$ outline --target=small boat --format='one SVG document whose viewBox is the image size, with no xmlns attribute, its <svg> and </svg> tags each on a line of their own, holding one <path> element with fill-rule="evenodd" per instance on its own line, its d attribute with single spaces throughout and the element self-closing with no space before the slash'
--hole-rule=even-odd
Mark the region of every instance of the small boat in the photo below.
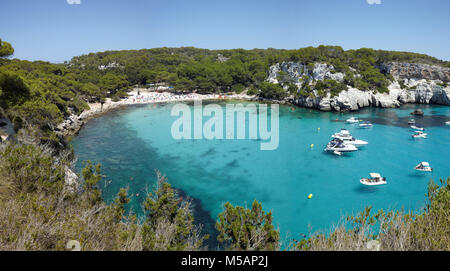
<svg viewBox="0 0 450 271">
<path fill-rule="evenodd" d="M 350 118 L 345 121 L 348 123 L 358 123 L 359 121 L 357 118 L 353 117 Z"/>
<path fill-rule="evenodd" d="M 332 152 L 337 155 L 341 155 L 346 152 L 351 152 L 359 150 L 353 145 L 345 143 L 343 140 L 336 138 L 335 138 L 329 142 L 324 150 L 324 151 L 331 152 Z"/>
<path fill-rule="evenodd" d="M 332 135 L 333 138 L 337 138 L 343 140 L 344 142 L 345 143 L 353 145 L 356 147 L 360 147 L 368 144 L 368 142 L 363 140 L 355 139 L 347 129 L 341 129 L 339 133 L 336 133 Z"/>
<path fill-rule="evenodd" d="M 446 121 L 445 123 L 446 125 L 450 125 L 450 121 Z"/>
<path fill-rule="evenodd" d="M 342 128 L 339 133 L 335 133 L 331 136 L 334 138 L 339 138 L 341 139 L 346 138 L 350 138 L 352 137 L 350 132 L 349 131 L 349 130 Z"/>
<path fill-rule="evenodd" d="M 359 128 L 370 128 L 374 125 L 368 121 L 365 121 L 359 124 Z"/>
<path fill-rule="evenodd" d="M 424 128 L 422 127 L 414 126 L 416 125 L 411 125 L 410 128 L 414 130 L 423 131 L 424 131 Z"/>
<path fill-rule="evenodd" d="M 386 178 L 381 176 L 379 173 L 370 173 L 371 178 L 364 178 L 360 179 L 360 183 L 364 185 L 373 186 L 378 185 L 382 185 L 387 183 L 386 180 Z"/>
<path fill-rule="evenodd" d="M 415 138 L 427 138 L 427 133 L 423 133 L 422 131 L 416 131 L 413 135 L 412 133 L 412 137 Z"/>
<path fill-rule="evenodd" d="M 425 172 L 431 172 L 432 170 L 432 169 L 429 164 L 428 162 L 422 162 L 418 164 L 415 168 L 415 170 Z"/>
<path fill-rule="evenodd" d="M 410 124 L 415 124 L 415 122 L 416 124 L 415 119 L 411 119 L 408 121 L 408 124 L 412 125 Z"/>
</svg>

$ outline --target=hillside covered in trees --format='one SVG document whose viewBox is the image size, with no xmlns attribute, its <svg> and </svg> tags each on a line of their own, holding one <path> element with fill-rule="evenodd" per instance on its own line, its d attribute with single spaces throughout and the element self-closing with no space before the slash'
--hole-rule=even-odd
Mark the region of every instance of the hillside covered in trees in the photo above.
<svg viewBox="0 0 450 271">
<path fill-rule="evenodd" d="M 377 50 L 365 48 L 357 50 L 344 50 L 338 46 L 304 47 L 297 50 L 258 49 L 248 50 L 239 49 L 227 50 L 208 50 L 189 47 L 179 48 L 163 48 L 128 51 L 110 51 L 91 54 L 73 58 L 68 65 L 84 71 L 89 70 L 91 75 L 97 77 L 110 73 L 118 75 L 125 75 L 130 84 L 166 83 L 173 86 L 176 91 L 195 91 L 203 93 L 234 91 L 238 93 L 245 88 L 252 88 L 256 94 L 260 88 L 264 92 L 267 87 L 263 83 L 267 78 L 269 67 L 274 64 L 289 61 L 300 63 L 306 66 L 312 66 L 316 63 L 325 63 L 333 66 L 336 72 L 342 72 L 346 74 L 345 83 L 360 89 L 377 89 L 384 92 L 391 77 L 381 72 L 379 68 L 382 63 L 401 62 L 429 64 L 450 67 L 450 63 L 423 54 Z M 326 84 L 320 88 L 330 88 Z M 358 73 L 362 77 L 354 77 Z"/>
<path fill-rule="evenodd" d="M 12 141 L 0 142 L 0 250 L 64 250 L 70 239 L 80 243 L 83 250 L 201 250 L 206 238 L 195 223 L 190 202 L 182 200 L 162 175 L 157 174 L 157 186 L 146 198 L 143 218 L 139 219 L 132 213 L 125 212 L 129 199 L 126 189 L 121 189 L 113 203 L 103 203 L 99 182 L 102 177 L 100 164 L 95 166 L 88 161 L 80 176 L 81 185 L 67 185 L 66 178 L 74 159 L 68 139 L 57 136 L 54 128 L 67 116 L 80 113 L 87 108 L 89 102 L 103 101 L 107 98 L 121 99 L 132 86 L 159 83 L 171 84 L 176 92 L 239 92 L 246 89 L 264 97 L 283 98 L 279 85 L 266 82 L 269 66 L 285 61 L 293 61 L 308 65 L 318 62 L 332 64 L 336 71 L 345 71 L 347 75 L 358 73 L 361 77 L 348 77 L 348 83 L 356 86 L 376 89 L 383 91 L 390 77 L 377 68 L 379 64 L 392 61 L 430 64 L 449 67 L 449 63 L 421 54 L 363 49 L 346 51 L 336 46 L 309 47 L 297 50 L 256 49 L 252 50 L 211 50 L 191 48 L 162 48 L 133 51 L 111 51 L 76 57 L 63 65 L 39 61 L 30 62 L 11 58 L 14 52 L 12 45 L 0 40 L 0 125 L 6 124 L 3 120 L 11 120 L 15 135 Z M 350 220 L 357 225 L 351 230 L 341 228 L 327 236 L 318 234 L 293 243 L 290 248 L 297 250 L 365 249 L 364 243 L 374 238 L 382 242 L 382 249 L 427 250 L 449 250 L 449 179 L 439 187 L 432 183 L 429 189 L 429 202 L 423 214 L 381 213 L 372 216 L 369 210 Z M 226 203 L 224 212 L 220 214 L 216 226 L 219 241 L 223 249 L 242 250 L 276 250 L 280 248 L 280 234 L 272 224 L 272 213 L 264 212 L 260 203 L 256 202 L 248 209 Z M 368 226 L 376 225 L 377 221 L 385 223 L 378 234 L 365 235 Z M 323 90 L 337 87 L 329 82 L 323 82 Z M 343 240 L 346 246 L 334 246 Z M 399 230 L 404 234 L 399 240 Z"/>
<path fill-rule="evenodd" d="M 127 90 L 136 85 L 144 86 L 148 84 L 163 83 L 174 87 L 171 91 L 180 92 L 218 93 L 234 92 L 239 93 L 245 89 L 250 93 L 266 98 L 282 99 L 289 93 L 297 95 L 308 95 L 314 87 L 323 93 L 327 91 L 336 94 L 350 86 L 365 90 L 374 90 L 385 92 L 392 76 L 383 73 L 379 68 L 382 63 L 393 62 L 426 63 L 450 68 L 450 63 L 423 54 L 366 49 L 344 51 L 340 46 L 324 46 L 303 48 L 295 50 L 261 49 L 245 50 L 241 49 L 223 50 L 211 50 L 188 47 L 178 48 L 164 48 L 101 52 L 75 57 L 69 62 L 62 64 L 56 64 L 40 61 L 31 62 L 10 58 L 14 51 L 12 46 L 6 42 L 2 42 L 0 64 L 0 105 L 13 122 L 16 131 L 25 126 L 34 126 L 39 128 L 39 138 L 43 141 L 55 144 L 58 140 L 52 131 L 55 126 L 70 114 L 78 114 L 87 108 L 87 102 L 102 102 L 108 97 L 117 100 L 127 95 Z M 284 91 L 280 85 L 266 82 L 270 66 L 285 61 L 291 61 L 314 67 L 314 63 L 326 63 L 334 67 L 333 72 L 343 72 L 345 76 L 343 82 L 328 80 L 319 81 L 313 86 L 304 83 L 300 89 L 287 82 L 288 92 Z M 279 78 L 284 77 L 281 71 Z"/>
</svg>

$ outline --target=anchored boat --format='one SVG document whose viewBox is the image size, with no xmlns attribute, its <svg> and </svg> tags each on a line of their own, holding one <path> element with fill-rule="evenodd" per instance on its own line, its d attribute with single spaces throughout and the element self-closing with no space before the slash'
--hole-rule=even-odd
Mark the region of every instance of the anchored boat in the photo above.
<svg viewBox="0 0 450 271">
<path fill-rule="evenodd" d="M 353 145 L 345 143 L 343 140 L 336 138 L 335 138 L 329 142 L 324 150 L 324 151 L 331 152 L 332 152 L 337 155 L 341 155 L 346 152 L 351 152 L 359 150 Z"/>
<path fill-rule="evenodd" d="M 427 133 L 423 133 L 422 131 L 416 131 L 413 135 L 412 133 L 412 137 L 415 138 L 427 138 Z"/>
<path fill-rule="evenodd" d="M 358 123 L 359 121 L 357 118 L 353 117 L 350 118 L 345 121 L 348 123 Z"/>
<path fill-rule="evenodd" d="M 381 176 L 379 173 L 370 173 L 371 178 L 364 178 L 360 179 L 360 183 L 364 185 L 373 186 L 378 185 L 382 185 L 387 183 L 386 180 L 386 178 Z"/>
<path fill-rule="evenodd" d="M 341 129 L 339 133 L 336 133 L 332 135 L 333 138 L 337 138 L 342 140 L 345 143 L 353 145 L 356 147 L 360 147 L 368 144 L 368 142 L 363 140 L 355 139 L 347 129 Z"/>
<path fill-rule="evenodd" d="M 370 128 L 374 125 L 372 123 L 368 121 L 365 121 L 359 124 L 359 128 Z"/>
<path fill-rule="evenodd" d="M 432 169 L 429 164 L 428 162 L 422 162 L 418 164 L 415 168 L 415 170 L 425 172 L 431 172 L 432 170 Z"/>
<path fill-rule="evenodd" d="M 423 127 L 419 127 L 414 125 L 411 125 L 410 128 L 414 130 L 420 131 L 424 131 L 424 128 Z"/>
</svg>

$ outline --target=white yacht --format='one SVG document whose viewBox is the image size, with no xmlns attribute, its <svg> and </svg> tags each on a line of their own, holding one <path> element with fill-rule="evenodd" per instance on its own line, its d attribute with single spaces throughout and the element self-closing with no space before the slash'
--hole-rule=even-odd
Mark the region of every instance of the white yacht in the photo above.
<svg viewBox="0 0 450 271">
<path fill-rule="evenodd" d="M 381 176 L 379 173 L 370 173 L 371 178 L 361 178 L 360 181 L 361 184 L 370 186 L 381 185 L 386 184 L 386 178 Z"/>
<path fill-rule="evenodd" d="M 353 145 L 356 147 L 360 147 L 368 144 L 368 142 L 363 140 L 355 139 L 347 129 L 341 129 L 339 133 L 336 133 L 332 135 L 333 138 L 337 138 L 342 140 L 345 143 Z"/>
<path fill-rule="evenodd" d="M 420 131 L 424 131 L 424 128 L 423 127 L 419 127 L 414 125 L 411 125 L 410 128 L 414 130 Z"/>
<path fill-rule="evenodd" d="M 416 131 L 413 135 L 412 133 L 412 137 L 415 138 L 427 138 L 427 133 L 423 133 L 422 131 Z"/>
<path fill-rule="evenodd" d="M 357 118 L 353 117 L 350 118 L 345 121 L 348 123 L 358 123 L 359 121 Z"/>
<path fill-rule="evenodd" d="M 351 144 L 348 144 L 343 141 L 343 140 L 336 138 L 335 138 L 329 142 L 324 150 L 324 151 L 331 152 L 332 152 L 337 155 L 341 155 L 346 152 L 351 152 L 356 151 L 359 149 L 358 148 Z"/>
<path fill-rule="evenodd" d="M 370 128 L 374 125 L 368 121 L 365 121 L 359 124 L 359 128 Z"/>
<path fill-rule="evenodd" d="M 410 124 L 415 124 L 415 122 L 416 124 L 415 119 L 411 119 L 408 121 L 408 124 L 412 125 Z"/>
<path fill-rule="evenodd" d="M 418 164 L 415 168 L 415 170 L 425 172 L 431 172 L 432 170 L 432 169 L 429 164 L 428 162 L 422 162 Z"/>
</svg>

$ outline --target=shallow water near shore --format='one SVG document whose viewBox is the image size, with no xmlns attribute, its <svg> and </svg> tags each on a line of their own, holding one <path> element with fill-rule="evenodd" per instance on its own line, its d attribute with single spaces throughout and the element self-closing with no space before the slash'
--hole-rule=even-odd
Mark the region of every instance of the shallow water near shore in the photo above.
<svg viewBox="0 0 450 271">
<path fill-rule="evenodd" d="M 260 151 L 260 140 L 174 140 L 171 135 L 171 125 L 178 118 L 169 116 L 173 103 L 132 106 L 116 110 L 90 121 L 72 141 L 78 158 L 77 169 L 82 169 L 82 161 L 87 160 L 102 164 L 102 173 L 106 176 L 101 184 L 105 200 L 111 202 L 121 187 L 129 187 L 129 193 L 132 197 L 131 208 L 140 213 L 146 191 L 150 191 L 155 183 L 155 169 L 160 170 L 174 187 L 180 190 L 182 195 L 192 197 L 194 201 L 196 221 L 204 225 L 206 232 L 213 233 L 214 223 L 225 202 L 250 207 L 254 199 L 262 202 L 264 210 L 273 212 L 274 224 L 280 229 L 282 240 L 287 241 L 318 230 L 326 231 L 341 220 L 343 216 L 357 213 L 369 205 L 375 209 L 420 211 L 426 201 L 427 185 L 430 179 L 437 181 L 450 176 L 450 126 L 445 126 L 445 121 L 450 120 L 450 107 L 431 105 L 408 105 L 395 109 L 367 108 L 355 113 L 326 112 L 280 105 L 279 147 L 272 151 Z M 342 128 L 348 128 L 355 138 L 365 140 L 370 143 L 356 152 L 340 156 L 325 153 L 323 149 L 333 134 Z M 418 126 L 424 126 L 428 135 L 427 139 L 413 140 L 407 122 L 411 117 L 410 112 L 418 108 L 423 109 L 424 117 L 414 116 Z M 387 178 L 387 185 L 372 187 L 362 186 L 359 182 L 360 177 L 368 177 L 369 172 L 378 172 Z M 375 124 L 371 129 L 360 129 L 355 125 L 344 123 L 352 116 L 371 121 Z M 413 169 L 420 161 L 428 161 L 434 169 L 432 173 L 418 173 Z M 227 102 L 218 102 L 223 108 Z M 309 194 L 313 194 L 312 199 L 307 198 Z"/>
</svg>

